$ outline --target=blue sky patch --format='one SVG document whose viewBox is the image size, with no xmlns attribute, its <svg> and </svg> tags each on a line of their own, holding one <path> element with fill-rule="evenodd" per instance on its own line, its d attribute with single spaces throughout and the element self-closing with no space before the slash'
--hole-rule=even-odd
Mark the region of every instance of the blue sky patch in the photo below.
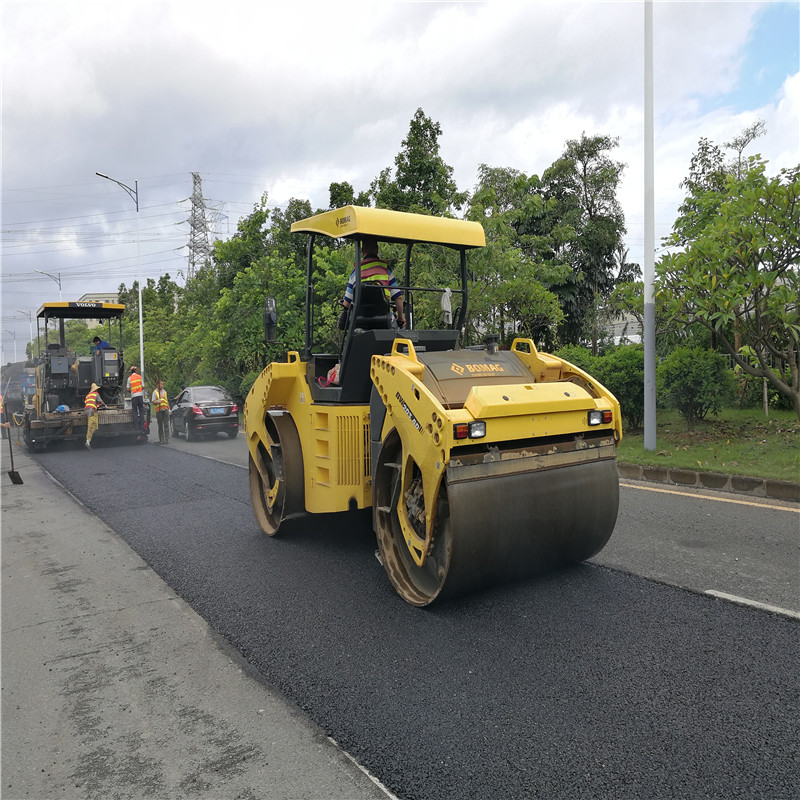
<svg viewBox="0 0 800 800">
<path fill-rule="evenodd" d="M 786 78 L 800 71 L 800 2 L 769 2 L 764 4 L 756 19 L 746 47 L 745 58 L 737 85 L 734 90 L 713 100 L 709 105 L 714 108 L 724 106 L 733 108 L 734 112 L 748 111 L 764 105 L 774 98 Z"/>
</svg>

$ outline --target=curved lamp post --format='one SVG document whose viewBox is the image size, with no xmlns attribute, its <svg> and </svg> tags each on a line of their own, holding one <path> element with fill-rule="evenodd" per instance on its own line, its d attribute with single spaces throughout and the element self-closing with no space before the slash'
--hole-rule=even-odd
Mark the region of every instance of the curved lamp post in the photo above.
<svg viewBox="0 0 800 800">
<path fill-rule="evenodd" d="M 50 278 L 55 281 L 58 285 L 59 291 L 59 300 L 62 300 L 62 291 L 61 276 L 59 271 L 57 276 L 51 274 L 34 268 L 34 272 L 44 275 Z"/>
<path fill-rule="evenodd" d="M 12 336 L 14 343 L 14 363 L 18 362 L 17 361 L 17 354 L 16 337 L 15 332 L 4 328 L 4 332 L 9 334 Z"/>
<path fill-rule="evenodd" d="M 140 262 L 140 234 L 138 180 L 134 182 L 134 188 L 131 187 L 103 173 L 96 172 L 96 175 L 115 183 L 121 187 L 129 196 L 134 201 L 136 209 L 137 231 L 137 235 L 136 239 L 137 243 L 138 305 L 139 333 L 139 349 L 140 351 L 139 372 L 144 382 L 143 327 L 142 304 L 141 269 Z"/>
</svg>

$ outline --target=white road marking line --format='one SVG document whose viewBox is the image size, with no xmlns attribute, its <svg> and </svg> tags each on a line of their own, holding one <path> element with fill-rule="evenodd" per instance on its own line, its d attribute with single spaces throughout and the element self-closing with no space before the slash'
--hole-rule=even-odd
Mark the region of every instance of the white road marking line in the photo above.
<svg viewBox="0 0 800 800">
<path fill-rule="evenodd" d="M 796 513 L 800 513 L 800 508 L 774 505 L 762 502 L 758 502 L 694 493 L 656 487 L 650 487 L 620 482 L 621 487 L 668 494 L 727 503 L 745 505 L 754 507 L 785 511 Z"/>
<path fill-rule="evenodd" d="M 328 740 L 335 745 L 338 750 L 349 760 L 364 774 L 369 778 L 374 785 L 378 788 L 391 800 L 401 800 L 396 796 L 378 779 L 374 776 L 349 753 L 343 748 L 339 744 L 336 740 L 327 735 Z"/>
<path fill-rule="evenodd" d="M 705 591 L 705 594 L 734 603 L 752 607 L 800 620 L 800 612 L 796 612 L 791 610 L 763 603 L 734 595 L 729 594 L 715 590 L 711 589 Z"/>
</svg>

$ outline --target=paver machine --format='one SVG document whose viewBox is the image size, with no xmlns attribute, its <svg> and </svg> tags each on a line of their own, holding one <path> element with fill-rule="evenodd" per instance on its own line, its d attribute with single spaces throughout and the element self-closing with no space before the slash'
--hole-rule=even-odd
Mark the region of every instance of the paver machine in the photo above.
<svg viewBox="0 0 800 800">
<path fill-rule="evenodd" d="M 532 340 L 518 337 L 507 351 L 489 339 L 483 347 L 458 346 L 468 300 L 467 251 L 485 246 L 484 230 L 478 223 L 348 205 L 292 224 L 292 232 L 308 236 L 305 348 L 265 367 L 246 398 L 245 417 L 251 498 L 259 527 L 270 537 L 285 530 L 293 516 L 371 508 L 379 559 L 395 589 L 405 601 L 418 606 L 501 582 L 526 577 L 593 556 L 605 546 L 617 519 L 619 489 L 615 449 L 622 436 L 619 404 L 612 394 L 592 377 L 566 361 L 538 351 Z M 381 289 L 361 280 L 360 270 L 355 270 L 354 298 L 340 353 L 313 354 L 311 343 L 315 246 L 320 236 L 354 241 L 356 263 L 361 264 L 361 238 L 366 236 L 404 247 L 404 271 L 394 270 L 406 302 L 407 327 L 399 330 Z M 456 251 L 458 264 L 450 287 L 415 285 L 415 253 L 432 246 Z M 431 331 L 414 326 L 415 308 L 428 291 L 461 300 L 449 323 Z M 274 302 L 267 298 L 264 314 L 268 340 L 278 318 Z M 338 384 L 329 384 L 327 376 L 338 363 Z"/>
<path fill-rule="evenodd" d="M 23 422 L 23 433 L 27 448 L 37 451 L 56 441 L 82 439 L 86 437 L 87 418 L 84 411 L 85 398 L 93 383 L 99 387 L 100 396 L 106 405 L 98 410 L 98 427 L 94 439 L 122 437 L 131 442 L 146 441 L 149 427 L 149 404 L 145 404 L 144 431 L 136 429 L 131 409 L 126 407 L 124 394 L 126 385 L 122 344 L 122 317 L 125 308 L 122 304 L 98 302 L 59 302 L 44 303 L 37 313 L 37 332 L 38 356 L 34 361 L 35 389 L 31 402 L 26 404 Z M 95 348 L 88 340 L 85 344 L 85 354 L 81 355 L 67 347 L 65 322 L 72 319 L 105 323 L 109 347 Z"/>
</svg>

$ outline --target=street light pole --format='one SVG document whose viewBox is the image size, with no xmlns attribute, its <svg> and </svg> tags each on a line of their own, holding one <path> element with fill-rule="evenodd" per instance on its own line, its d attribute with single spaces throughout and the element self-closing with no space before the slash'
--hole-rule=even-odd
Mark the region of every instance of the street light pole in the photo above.
<svg viewBox="0 0 800 800">
<path fill-rule="evenodd" d="M 14 309 L 15 312 L 22 314 L 26 316 L 29 322 L 29 342 L 30 340 L 32 351 L 33 349 L 32 324 L 32 314 L 31 312 L 19 309 Z"/>
<path fill-rule="evenodd" d="M 96 172 L 96 175 L 115 183 L 121 187 L 129 196 L 134 201 L 136 209 L 137 231 L 137 260 L 138 308 L 139 330 L 139 348 L 140 354 L 139 373 L 144 381 L 143 326 L 142 295 L 140 253 L 140 230 L 138 180 L 134 181 L 134 188 L 131 187 L 103 173 Z"/>
<path fill-rule="evenodd" d="M 59 300 L 62 300 L 62 291 L 61 276 L 60 271 L 57 277 L 49 273 L 44 272 L 36 269 L 33 271 L 51 278 L 58 284 L 59 290 Z"/>
<path fill-rule="evenodd" d="M 15 332 L 12 331 L 4 328 L 4 332 L 8 333 L 13 336 L 12 337 L 14 342 L 14 363 L 18 362 L 17 361 L 17 356 L 16 337 Z"/>
</svg>

